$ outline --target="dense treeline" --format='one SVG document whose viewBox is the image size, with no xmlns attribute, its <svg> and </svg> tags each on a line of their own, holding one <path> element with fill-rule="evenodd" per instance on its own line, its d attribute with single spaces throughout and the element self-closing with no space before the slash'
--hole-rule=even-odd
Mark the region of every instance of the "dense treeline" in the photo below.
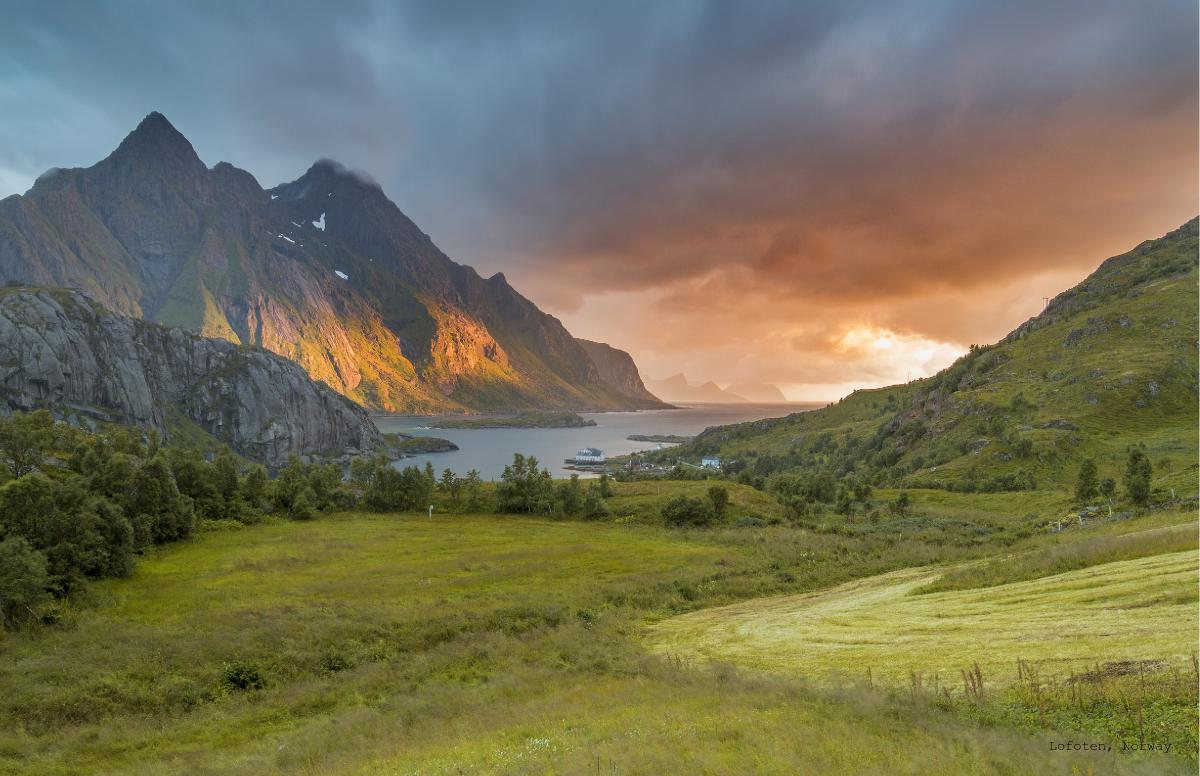
<svg viewBox="0 0 1200 776">
<path fill-rule="evenodd" d="M 36 615 L 38 606 L 53 597 L 69 594 L 90 580 L 131 574 L 137 557 L 150 547 L 188 538 L 200 521 L 256 522 L 272 514 L 305 521 L 327 511 L 354 509 L 388 512 L 434 509 L 442 513 L 491 511 L 599 519 L 607 516 L 611 485 L 607 477 L 585 487 L 576 476 L 557 484 L 535 458 L 517 455 L 491 493 L 476 470 L 461 477 L 447 469 L 438 477 L 432 466 L 396 468 L 384 455 L 354 459 L 347 474 L 340 465 L 304 462 L 294 457 L 271 479 L 263 466 L 242 461 L 226 450 L 208 458 L 195 449 L 165 446 L 155 432 L 118 427 L 94 433 L 56 422 L 48 411 L 0 417 L 0 621 L 7 628 Z"/>
</svg>

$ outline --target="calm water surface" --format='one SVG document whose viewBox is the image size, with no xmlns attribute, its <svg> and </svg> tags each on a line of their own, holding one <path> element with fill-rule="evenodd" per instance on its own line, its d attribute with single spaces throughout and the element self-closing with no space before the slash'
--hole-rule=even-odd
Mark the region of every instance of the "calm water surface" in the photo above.
<svg viewBox="0 0 1200 776">
<path fill-rule="evenodd" d="M 446 438 L 459 446 L 459 451 L 416 456 L 405 459 L 398 465 L 415 465 L 423 467 L 427 460 L 440 472 L 447 467 L 460 476 L 475 468 L 485 480 L 496 479 L 517 452 L 533 456 L 556 477 L 568 476 L 564 461 L 586 446 L 600 448 L 608 457 L 658 448 L 655 443 L 629 441 L 626 437 L 635 434 L 694 435 L 708 427 L 786 415 L 815 408 L 823 405 L 791 403 L 787 404 L 707 404 L 689 405 L 677 410 L 655 410 L 635 412 L 580 413 L 596 422 L 597 426 L 573 429 L 431 429 L 426 426 L 432 418 L 419 416 L 374 415 L 374 419 L 381 431 Z"/>
</svg>

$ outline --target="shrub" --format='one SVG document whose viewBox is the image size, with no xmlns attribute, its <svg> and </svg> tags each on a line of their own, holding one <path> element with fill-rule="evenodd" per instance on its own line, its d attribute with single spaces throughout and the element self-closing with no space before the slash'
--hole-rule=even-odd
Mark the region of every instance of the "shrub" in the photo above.
<svg viewBox="0 0 1200 776">
<path fill-rule="evenodd" d="M 255 666 L 245 663 L 234 663 L 225 666 L 222 677 L 223 683 L 231 689 L 240 691 L 259 690 L 263 689 L 266 683 L 260 672 Z"/>
<path fill-rule="evenodd" d="M 667 525 L 679 527 L 685 527 L 689 526 L 702 527 L 710 525 L 714 519 L 714 512 L 711 500 L 690 497 L 681 495 L 673 498 L 666 502 L 662 509 L 663 518 Z"/>
</svg>

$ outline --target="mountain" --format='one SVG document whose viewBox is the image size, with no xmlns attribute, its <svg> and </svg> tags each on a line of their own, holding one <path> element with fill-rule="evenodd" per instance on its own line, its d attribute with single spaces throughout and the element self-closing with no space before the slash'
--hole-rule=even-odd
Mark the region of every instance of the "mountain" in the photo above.
<svg viewBox="0 0 1200 776">
<path fill-rule="evenodd" d="M 746 398 L 722 389 L 711 381 L 696 386 L 690 385 L 684 374 L 680 373 L 661 380 L 650 380 L 646 386 L 653 394 L 668 402 L 685 403 L 730 403 L 747 402 Z"/>
<path fill-rule="evenodd" d="M 1120 480 L 1128 446 L 1144 444 L 1164 487 L 1178 487 L 1182 493 L 1195 493 L 1197 436 L 1196 409 L 1200 388 L 1196 344 L 1198 336 L 1197 291 L 1198 222 L 1195 218 L 1173 232 L 1107 260 L 1084 281 L 1054 298 L 1041 314 L 1025 322 L 995 345 L 975 347 L 938 375 L 908 384 L 856 392 L 829 407 L 779 418 L 711 429 L 672 453 L 687 456 L 715 453 L 750 464 L 760 477 L 779 471 L 826 472 L 838 477 L 853 471 L 880 484 L 956 489 L 1012 490 L 1056 484 L 1069 488 L 1083 458 L 1094 458 L 1104 475 Z"/>
<path fill-rule="evenodd" d="M 744 383 L 730 385 L 725 390 L 730 393 L 743 397 L 748 401 L 759 403 L 787 403 L 787 399 L 777 386 L 769 383 Z"/>
<path fill-rule="evenodd" d="M 206 167 L 189 143 L 161 114 L 150 113 L 109 157 L 88 168 L 50 170 L 26 194 L 0 200 L 0 282 L 79 288 L 111 310 L 239 343 L 257 345 L 296 361 L 312 376 L 372 410 L 426 412 L 539 408 L 633 409 L 649 400 L 631 397 L 606 381 L 583 347 L 561 324 L 514 290 L 500 273 L 486 279 L 451 260 L 387 198 L 379 186 L 328 161 L 319 161 L 299 178 L 266 192 L 250 174 L 227 163 Z"/>
<path fill-rule="evenodd" d="M 169 436 L 202 431 L 246 456 L 277 465 L 291 454 L 375 447 L 381 436 L 363 409 L 312 379 L 295 363 L 260 348 L 241 346 L 109 312 L 77 291 L 13 287 L 0 290 L 0 405 L 14 411 L 49 408 L 64 418 L 100 420 L 158 429 Z"/>
<path fill-rule="evenodd" d="M 636 365 L 630 355 L 605 343 L 595 342 L 579 338 L 578 341 L 598 369 L 603 380 L 641 408 L 660 408 L 667 406 L 647 389 L 642 380 Z"/>
</svg>

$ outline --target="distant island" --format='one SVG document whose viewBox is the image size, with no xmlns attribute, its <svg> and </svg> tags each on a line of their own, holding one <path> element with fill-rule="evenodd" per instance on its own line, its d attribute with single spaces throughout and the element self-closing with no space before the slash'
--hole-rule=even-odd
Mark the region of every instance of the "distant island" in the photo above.
<svg viewBox="0 0 1200 776">
<path fill-rule="evenodd" d="M 413 436 L 397 433 L 384 433 L 385 450 L 392 456 L 398 458 L 410 455 L 447 452 L 454 451 L 460 449 L 457 445 L 445 439 L 434 437 Z"/>
<path fill-rule="evenodd" d="M 512 428 L 578 428 L 596 426 L 595 420 L 586 419 L 575 413 L 567 412 L 523 412 L 512 416 L 495 416 L 460 418 L 439 418 L 428 423 L 429 427 L 444 429 L 489 429 Z"/>
<path fill-rule="evenodd" d="M 692 436 L 665 434 L 653 434 L 649 435 L 639 434 L 628 435 L 626 440 L 633 441 L 672 444 L 683 444 L 691 441 L 695 438 Z"/>
<path fill-rule="evenodd" d="M 645 383 L 648 389 L 658 396 L 669 402 L 686 403 L 788 403 L 788 399 L 777 386 L 769 383 L 735 383 L 722 388 L 712 381 L 697 385 L 691 384 L 683 373 L 679 373 L 662 380 L 649 380 Z"/>
</svg>

